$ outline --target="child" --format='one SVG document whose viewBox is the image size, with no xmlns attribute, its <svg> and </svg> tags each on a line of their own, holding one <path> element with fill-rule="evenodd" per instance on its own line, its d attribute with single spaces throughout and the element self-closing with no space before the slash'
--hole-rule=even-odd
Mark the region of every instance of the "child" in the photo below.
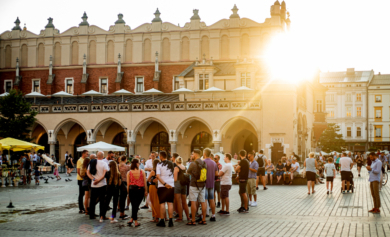
<svg viewBox="0 0 390 237">
<path fill-rule="evenodd" d="M 327 194 L 332 193 L 333 187 L 333 180 L 336 176 L 336 169 L 332 158 L 328 158 L 328 162 L 325 166 L 326 180 Z M 329 191 L 329 183 L 331 183 L 331 188 Z"/>
<path fill-rule="evenodd" d="M 40 172 L 36 166 L 35 173 L 34 171 L 35 175 L 35 184 L 38 185 L 39 185 L 39 180 Z"/>
<path fill-rule="evenodd" d="M 57 180 L 57 181 L 61 179 L 61 177 L 59 175 L 57 164 L 54 165 L 55 170 L 54 168 L 54 173 L 52 173 L 56 176 Z"/>
</svg>

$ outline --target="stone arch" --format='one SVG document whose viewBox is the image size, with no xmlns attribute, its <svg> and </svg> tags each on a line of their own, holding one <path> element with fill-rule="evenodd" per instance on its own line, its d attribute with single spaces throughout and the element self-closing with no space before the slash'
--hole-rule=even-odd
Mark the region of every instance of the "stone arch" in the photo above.
<svg viewBox="0 0 390 237">
<path fill-rule="evenodd" d="M 189 37 L 184 37 L 182 38 L 181 47 L 181 60 L 184 61 L 188 61 L 190 59 L 189 56 L 189 52 L 190 42 L 188 38 Z"/>
<path fill-rule="evenodd" d="M 72 54 L 71 63 L 72 65 L 76 65 L 79 64 L 78 59 L 79 50 L 79 46 L 77 41 L 73 41 L 72 44 Z"/>
<path fill-rule="evenodd" d="M 133 47 L 133 43 L 131 39 L 127 39 L 126 42 L 125 60 L 125 62 L 132 62 L 132 55 Z"/>
<path fill-rule="evenodd" d="M 144 40 L 144 44 L 143 59 L 144 62 L 151 62 L 151 40 L 147 38 L 147 39 Z"/>
<path fill-rule="evenodd" d="M 250 54 L 250 40 L 248 34 L 243 34 L 241 37 L 241 56 L 244 57 L 248 57 Z"/>
<path fill-rule="evenodd" d="M 237 121 L 241 120 L 246 122 L 252 126 L 257 136 L 259 132 L 259 131 L 256 126 L 252 121 L 245 117 L 240 116 L 236 116 L 228 120 L 221 126 L 220 133 L 222 135 L 226 133 L 226 132 L 231 126 L 233 124 Z"/>
<path fill-rule="evenodd" d="M 134 140 L 139 131 L 140 132 L 142 137 L 146 130 L 149 126 L 151 124 L 154 122 L 156 122 L 163 126 L 164 129 L 168 132 L 169 132 L 169 130 L 165 123 L 158 119 L 153 117 L 148 117 L 150 118 L 147 118 L 138 123 L 134 129 L 133 128 L 133 132 L 131 135 L 131 139 Z"/>
<path fill-rule="evenodd" d="M 56 42 L 54 46 L 54 65 L 61 65 L 61 46 L 60 42 Z"/>
<path fill-rule="evenodd" d="M 10 44 L 9 46 L 8 44 L 5 48 L 5 67 L 7 68 L 11 68 L 12 62 L 11 64 L 12 60 L 12 52 Z"/>
<path fill-rule="evenodd" d="M 221 59 L 229 59 L 229 37 L 227 35 L 223 35 L 221 38 Z"/>
<path fill-rule="evenodd" d="M 211 127 L 204 119 L 197 117 L 191 117 L 186 119 L 180 123 L 176 130 L 176 135 L 175 139 L 177 139 L 179 132 L 182 136 L 183 137 L 185 132 L 186 132 L 188 126 L 193 122 L 197 121 L 202 123 L 209 129 L 210 133 L 213 133 L 213 129 Z"/>
<path fill-rule="evenodd" d="M 36 120 L 32 126 L 30 132 L 30 138 L 32 139 L 34 138 L 34 134 L 36 130 L 39 126 L 43 128 L 44 131 L 40 132 L 36 138 L 34 142 L 34 143 L 38 143 L 37 142 L 44 133 L 48 134 L 48 130 L 45 125 L 41 122 L 37 120 Z"/>
<path fill-rule="evenodd" d="M 78 124 L 84 131 L 86 133 L 87 133 L 87 129 L 86 128 L 81 122 L 77 120 L 72 118 L 68 118 L 60 122 L 55 128 L 53 133 L 56 139 L 56 137 L 60 129 L 62 129 L 66 135 L 73 126 L 74 124 Z M 70 124 L 64 129 L 63 127 L 68 124 Z"/>
<path fill-rule="evenodd" d="M 202 35 L 201 42 L 201 58 L 203 58 L 205 56 L 206 59 L 209 59 L 210 58 L 209 47 L 210 49 L 209 44 L 209 37 L 204 35 L 203 37 Z"/>
<path fill-rule="evenodd" d="M 170 42 L 168 38 L 164 38 L 162 44 L 162 61 L 170 61 Z"/>
<path fill-rule="evenodd" d="M 27 67 L 28 65 L 28 49 L 27 44 L 23 44 L 21 48 L 21 67 Z"/>
<path fill-rule="evenodd" d="M 89 55 L 88 60 L 89 64 L 96 64 L 96 42 L 95 40 L 91 40 L 89 44 Z"/>
<path fill-rule="evenodd" d="M 123 128 L 125 128 L 125 126 L 118 120 L 114 118 L 110 117 L 100 121 L 95 127 L 92 136 L 92 140 L 95 141 L 96 141 L 96 137 L 99 131 L 102 133 L 103 136 L 103 138 L 107 130 L 111 125 L 111 124 L 116 123 L 122 127 Z"/>
<path fill-rule="evenodd" d="M 111 40 L 110 39 L 107 43 L 107 63 L 112 63 L 110 64 L 114 63 L 114 42 Z"/>
<path fill-rule="evenodd" d="M 37 62 L 38 60 L 37 66 L 43 66 L 44 64 L 45 50 L 43 42 L 42 44 L 41 42 L 38 46 L 38 52 L 37 57 L 38 55 L 38 59 Z"/>
</svg>

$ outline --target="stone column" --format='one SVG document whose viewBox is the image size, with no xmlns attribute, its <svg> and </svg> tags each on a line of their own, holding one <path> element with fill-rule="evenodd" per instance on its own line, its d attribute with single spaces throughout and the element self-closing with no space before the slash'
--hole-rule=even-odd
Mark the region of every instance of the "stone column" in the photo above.
<svg viewBox="0 0 390 237">
<path fill-rule="evenodd" d="M 52 154 L 55 155 L 55 142 L 49 142 L 50 146 L 50 158 Z M 56 158 L 58 159 L 57 156 Z"/>
<path fill-rule="evenodd" d="M 176 141 L 172 141 L 170 142 L 171 146 L 171 154 L 178 152 L 177 151 L 177 145 Z"/>
<path fill-rule="evenodd" d="M 217 142 L 212 143 L 214 144 L 214 153 L 220 152 L 220 148 L 221 142 L 219 141 Z"/>
<path fill-rule="evenodd" d="M 129 154 L 127 155 L 134 155 L 135 153 L 135 142 L 134 141 L 130 141 L 128 142 L 129 148 Z"/>
</svg>

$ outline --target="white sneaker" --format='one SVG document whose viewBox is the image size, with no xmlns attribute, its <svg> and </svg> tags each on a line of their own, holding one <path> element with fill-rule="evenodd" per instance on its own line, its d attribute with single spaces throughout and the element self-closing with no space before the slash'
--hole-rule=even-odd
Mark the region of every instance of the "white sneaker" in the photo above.
<svg viewBox="0 0 390 237">
<path fill-rule="evenodd" d="M 99 222 L 102 223 L 103 221 L 103 219 L 100 219 Z"/>
<path fill-rule="evenodd" d="M 334 192 L 330 191 L 330 195 L 331 194 Z"/>
<path fill-rule="evenodd" d="M 253 201 L 249 201 L 249 206 L 251 206 L 252 202 Z"/>
<path fill-rule="evenodd" d="M 110 223 L 117 223 L 118 221 L 119 220 L 113 219 L 112 219 Z"/>
<path fill-rule="evenodd" d="M 251 207 L 257 207 L 257 202 L 252 202 L 251 205 Z"/>
</svg>

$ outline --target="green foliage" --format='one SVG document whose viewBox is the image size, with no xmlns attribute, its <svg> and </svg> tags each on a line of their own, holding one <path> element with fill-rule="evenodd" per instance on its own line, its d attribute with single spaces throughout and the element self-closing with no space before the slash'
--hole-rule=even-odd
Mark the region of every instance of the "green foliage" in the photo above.
<svg viewBox="0 0 390 237">
<path fill-rule="evenodd" d="M 35 117 L 38 113 L 35 111 L 30 111 L 31 104 L 24 99 L 21 91 L 11 90 L 8 96 L 0 97 L 0 114 L 1 112 L 0 121 L 0 137 L 5 138 L 10 137 L 26 141 L 30 141 L 29 134 L 31 128 L 35 121 Z"/>
<path fill-rule="evenodd" d="M 322 149 L 324 151 L 328 153 L 332 151 L 342 152 L 341 151 L 341 147 L 346 145 L 345 144 L 345 140 L 342 138 L 342 134 L 337 133 L 340 131 L 340 127 L 334 123 L 329 123 L 326 129 L 325 129 L 320 137 L 319 141 L 319 145 Z"/>
</svg>

